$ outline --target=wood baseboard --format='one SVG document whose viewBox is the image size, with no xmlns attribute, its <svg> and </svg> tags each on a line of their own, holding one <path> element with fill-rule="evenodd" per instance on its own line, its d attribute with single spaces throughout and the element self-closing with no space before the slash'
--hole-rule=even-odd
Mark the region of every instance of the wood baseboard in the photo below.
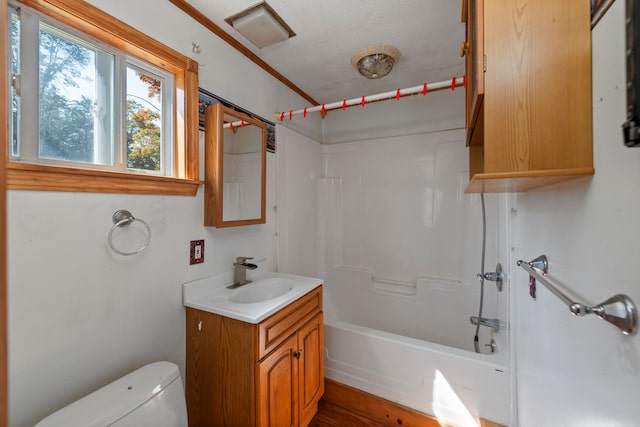
<svg viewBox="0 0 640 427">
<path fill-rule="evenodd" d="M 434 417 L 353 388 L 329 379 L 325 378 L 325 392 L 322 400 L 345 409 L 353 413 L 367 418 L 389 427 L 396 427 L 400 425 L 404 427 L 455 427 L 455 425 L 445 422 Z M 481 418 L 480 423 L 481 427 L 505 427 L 501 425 Z"/>
</svg>

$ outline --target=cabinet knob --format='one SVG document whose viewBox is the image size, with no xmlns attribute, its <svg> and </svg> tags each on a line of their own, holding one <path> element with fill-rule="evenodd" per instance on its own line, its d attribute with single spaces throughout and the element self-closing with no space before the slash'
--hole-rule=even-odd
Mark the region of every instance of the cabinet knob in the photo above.
<svg viewBox="0 0 640 427">
<path fill-rule="evenodd" d="M 294 357 L 297 359 L 300 359 L 301 353 L 301 351 L 298 351 L 294 353 Z"/>
<path fill-rule="evenodd" d="M 467 41 L 460 43 L 460 57 L 464 57 L 468 53 L 469 47 L 469 42 L 465 42 Z"/>
</svg>

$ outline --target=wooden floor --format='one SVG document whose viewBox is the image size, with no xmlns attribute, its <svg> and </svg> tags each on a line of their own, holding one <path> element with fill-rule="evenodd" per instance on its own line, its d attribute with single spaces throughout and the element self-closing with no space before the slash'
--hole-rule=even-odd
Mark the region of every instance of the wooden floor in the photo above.
<svg viewBox="0 0 640 427">
<path fill-rule="evenodd" d="M 318 406 L 318 411 L 308 427 L 381 427 L 385 425 L 349 411 L 339 406 L 330 403 L 320 399 Z"/>
<path fill-rule="evenodd" d="M 325 385 L 324 394 L 318 405 L 318 412 L 307 427 L 445 427 L 455 427 L 451 424 L 440 420 L 435 417 L 422 413 L 328 379 L 325 379 Z M 479 423 L 480 427 L 505 427 L 495 423 L 480 418 Z"/>
</svg>

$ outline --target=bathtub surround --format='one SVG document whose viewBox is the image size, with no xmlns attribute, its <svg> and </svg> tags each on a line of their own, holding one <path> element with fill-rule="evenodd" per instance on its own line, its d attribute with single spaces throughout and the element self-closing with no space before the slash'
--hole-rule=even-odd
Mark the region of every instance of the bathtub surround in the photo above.
<svg viewBox="0 0 640 427">
<path fill-rule="evenodd" d="M 466 153 L 462 141 L 465 135 L 460 130 L 393 137 L 324 146 L 287 129 L 279 128 L 278 174 L 279 234 L 279 265 L 283 270 L 298 269 L 299 274 L 317 275 L 362 287 L 373 286 L 378 293 L 408 299 L 420 294 L 425 301 L 434 301 L 448 293 L 448 302 L 440 307 L 443 315 L 450 303 L 457 303 L 460 312 L 468 314 L 450 322 L 437 339 L 450 340 L 473 330 L 469 322 L 469 315 L 477 315 L 479 289 L 475 276 L 478 272 L 481 250 L 480 198 L 462 195 L 466 177 Z M 506 206 L 499 196 L 488 195 L 489 215 L 487 264 L 494 264 L 499 257 L 506 258 Z M 498 304 L 499 295 L 493 286 L 487 290 L 487 312 L 499 310 L 506 321 L 506 297 Z M 443 341 L 449 345 L 473 350 L 472 337 L 455 342 Z M 305 251 L 290 250 L 303 242 L 312 242 Z M 389 315 L 389 322 L 379 320 L 393 331 L 394 315 Z M 425 329 L 417 323 L 411 326 L 417 330 Z M 359 316 L 356 310 L 348 316 Z M 452 327 L 456 332 L 447 334 Z"/>
<path fill-rule="evenodd" d="M 297 269 L 298 273 L 323 277 L 325 289 L 325 377 L 460 425 L 475 425 L 474 419 L 482 417 L 509 425 L 511 376 L 507 327 L 495 334 L 498 350 L 495 355 L 474 355 L 473 350 L 474 328 L 468 317 L 478 313 L 479 285 L 475 276 L 480 264 L 482 227 L 479 197 L 462 195 L 467 178 L 467 159 L 462 130 L 401 135 L 324 146 L 280 126 L 278 130 L 279 230 L 279 267 Z M 494 264 L 508 253 L 505 197 L 488 194 L 487 263 Z M 508 291 L 499 295 L 495 287 L 487 286 L 485 314 L 500 318 L 503 325 L 508 325 Z M 482 327 L 481 344 L 490 344 L 491 329 Z M 305 251 L 289 250 L 300 246 L 312 242 Z M 342 113 L 351 124 L 359 118 Z"/>
</svg>

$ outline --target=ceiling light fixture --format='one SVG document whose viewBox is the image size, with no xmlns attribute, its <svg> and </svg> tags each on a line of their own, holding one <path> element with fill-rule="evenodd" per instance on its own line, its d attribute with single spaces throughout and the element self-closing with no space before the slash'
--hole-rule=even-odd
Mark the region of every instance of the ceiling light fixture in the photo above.
<svg viewBox="0 0 640 427">
<path fill-rule="evenodd" d="M 392 69 L 394 65 L 398 60 L 400 56 L 399 50 L 393 46 L 385 44 L 379 44 L 366 47 L 359 50 L 352 55 L 351 59 L 351 63 L 358 71 L 361 75 L 369 79 L 376 79 L 386 76 Z"/>
<path fill-rule="evenodd" d="M 258 48 L 263 48 L 287 39 L 296 35 L 295 33 L 277 13 L 264 1 L 245 10 L 225 19 L 224 20 Z"/>
</svg>

